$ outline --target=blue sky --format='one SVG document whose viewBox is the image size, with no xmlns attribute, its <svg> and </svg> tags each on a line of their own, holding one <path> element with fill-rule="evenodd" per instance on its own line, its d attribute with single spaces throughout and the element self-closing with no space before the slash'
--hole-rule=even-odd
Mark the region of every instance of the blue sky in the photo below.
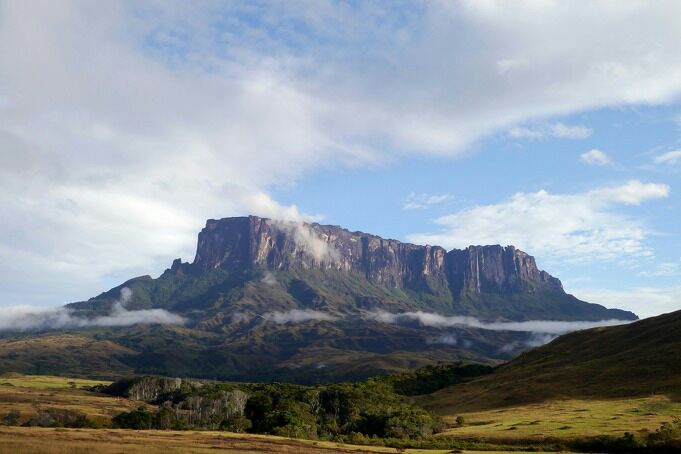
<svg viewBox="0 0 681 454">
<path fill-rule="evenodd" d="M 584 299 L 649 316 L 681 308 L 681 194 L 681 26 L 681 5 L 677 2 L 462 1 L 394 2 L 106 2 L 63 1 L 57 2 L 0 2 L 0 235 L 0 306 L 52 306 L 90 297 L 137 274 L 158 275 L 176 257 L 192 260 L 197 233 L 207 219 L 251 213 L 294 220 L 318 220 L 401 240 L 463 247 L 472 243 L 513 244 L 536 256 L 540 266 L 563 280 L 567 290 Z"/>
</svg>

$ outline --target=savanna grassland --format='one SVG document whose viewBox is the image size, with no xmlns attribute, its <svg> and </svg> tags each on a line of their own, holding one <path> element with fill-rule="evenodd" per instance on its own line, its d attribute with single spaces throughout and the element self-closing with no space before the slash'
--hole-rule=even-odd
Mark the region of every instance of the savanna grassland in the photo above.
<svg viewBox="0 0 681 454">
<path fill-rule="evenodd" d="M 536 404 L 531 404 L 498 409 L 463 413 L 445 416 L 451 427 L 438 436 L 468 439 L 482 439 L 503 441 L 516 440 L 542 440 L 547 438 L 568 439 L 602 435 L 621 436 L 626 432 L 644 436 L 658 429 L 663 423 L 672 421 L 674 416 L 681 417 L 681 402 L 675 402 L 662 395 L 641 398 L 598 400 L 559 400 Z M 457 417 L 463 417 L 465 422 L 460 426 L 455 424 Z"/>
<path fill-rule="evenodd" d="M 451 449 L 401 449 L 383 446 L 364 446 L 326 441 L 293 439 L 277 436 L 227 432 L 223 431 L 173 430 L 136 430 L 114 429 L 110 427 L 112 416 L 145 406 L 151 410 L 155 407 L 142 402 L 88 391 L 91 386 L 106 385 L 106 381 L 50 376 L 28 376 L 16 374 L 0 376 L 0 418 L 4 418 L 16 410 L 19 424 L 26 422 L 42 410 L 53 408 L 65 409 L 83 414 L 102 426 L 98 428 L 67 428 L 23 427 L 19 425 L 6 426 L 0 425 L 0 453 L 16 454 L 41 453 L 55 454 L 78 453 L 205 453 L 225 452 L 232 453 L 250 453 L 259 452 L 308 454 L 334 452 L 396 453 L 400 452 L 430 454 L 459 452 Z"/>
</svg>

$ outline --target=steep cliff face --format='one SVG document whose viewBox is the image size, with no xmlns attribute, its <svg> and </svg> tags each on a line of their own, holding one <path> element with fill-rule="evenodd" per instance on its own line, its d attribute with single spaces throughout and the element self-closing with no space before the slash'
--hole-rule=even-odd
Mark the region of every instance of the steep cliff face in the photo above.
<svg viewBox="0 0 681 454">
<path fill-rule="evenodd" d="M 559 280 L 538 269 L 533 257 L 511 246 L 471 246 L 463 250 L 447 251 L 441 247 L 413 245 L 358 232 L 352 232 L 335 226 L 285 223 L 252 216 L 208 221 L 206 227 L 200 232 L 196 257 L 192 266 L 200 270 L 221 268 L 230 269 L 258 266 L 273 270 L 307 269 L 332 270 L 360 273 L 370 281 L 391 287 L 421 290 L 430 286 L 445 286 L 455 294 L 507 293 L 512 292 L 533 292 L 541 289 L 562 292 L 562 286 Z"/>
</svg>

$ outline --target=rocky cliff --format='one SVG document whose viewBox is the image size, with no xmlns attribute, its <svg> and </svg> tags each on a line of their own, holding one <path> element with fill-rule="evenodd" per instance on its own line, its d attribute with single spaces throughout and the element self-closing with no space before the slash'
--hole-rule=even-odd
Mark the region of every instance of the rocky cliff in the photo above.
<svg viewBox="0 0 681 454">
<path fill-rule="evenodd" d="M 559 280 L 538 269 L 533 257 L 511 246 L 471 246 L 463 250 L 454 249 L 448 252 L 439 246 L 420 246 L 327 225 L 287 223 L 253 216 L 209 220 L 199 235 L 196 257 L 191 267 L 198 270 L 261 267 L 272 270 L 310 269 L 333 270 L 360 273 L 371 282 L 395 288 L 418 290 L 447 287 L 456 295 L 489 293 L 532 292 L 538 290 L 563 291 Z"/>
</svg>

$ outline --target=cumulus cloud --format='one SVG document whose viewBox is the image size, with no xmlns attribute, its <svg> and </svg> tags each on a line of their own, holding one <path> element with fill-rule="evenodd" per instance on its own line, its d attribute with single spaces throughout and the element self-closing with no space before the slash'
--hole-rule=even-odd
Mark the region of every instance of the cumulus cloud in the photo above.
<svg viewBox="0 0 681 454">
<path fill-rule="evenodd" d="M 617 213 L 616 205 L 638 205 L 646 201 L 665 198 L 670 194 L 670 186 L 663 184 L 645 183 L 633 180 L 621 185 L 608 186 L 577 194 L 551 194 L 544 190 L 532 193 L 517 193 L 507 200 L 496 204 L 476 206 L 436 219 L 436 223 L 444 227 L 440 232 L 410 235 L 409 239 L 414 242 L 440 245 L 446 247 L 466 247 L 471 244 L 511 244 L 544 257 L 567 259 L 575 261 L 596 260 L 613 260 L 628 257 L 652 256 L 652 252 L 645 242 L 651 232 L 642 221 Z"/>
<path fill-rule="evenodd" d="M 277 324 L 298 323 L 303 323 L 309 321 L 333 321 L 337 320 L 337 317 L 328 313 L 320 311 L 304 309 L 305 310 L 296 309 L 286 311 L 275 311 L 266 313 L 261 316 L 266 321 L 272 322 Z"/>
<path fill-rule="evenodd" d="M 575 139 L 584 139 L 589 137 L 593 134 L 593 129 L 580 125 L 566 125 L 562 123 L 554 123 L 552 124 L 547 124 L 534 127 L 514 127 L 509 130 L 508 134 L 511 138 L 535 140 L 548 138 Z"/>
<path fill-rule="evenodd" d="M 63 307 L 57 308 L 38 308 L 27 306 L 16 306 L 3 309 L 0 319 L 0 331 L 39 331 L 53 329 L 68 329 L 88 327 L 114 327 L 129 326 L 137 324 L 170 324 L 179 325 L 185 323 L 185 318 L 162 309 L 136 310 L 127 310 L 125 307 L 132 298 L 132 291 L 127 287 L 122 289 L 120 299 L 114 303 L 109 314 L 95 317 L 76 316 L 71 310 Z"/>
<path fill-rule="evenodd" d="M 657 164 L 677 165 L 675 164 L 681 163 L 681 150 L 675 150 L 677 151 L 672 151 L 664 153 L 655 157 L 653 161 Z"/>
<path fill-rule="evenodd" d="M 630 322 L 621 320 L 581 321 L 557 321 L 537 320 L 517 322 L 504 321 L 492 322 L 484 322 L 474 317 L 464 316 L 444 316 L 439 314 L 419 311 L 413 312 L 393 313 L 385 311 L 375 311 L 367 314 L 367 318 L 384 323 L 394 323 L 417 322 L 420 326 L 439 328 L 461 326 L 498 331 L 532 332 L 556 335 L 564 334 L 569 332 L 601 326 L 608 326 L 624 324 Z"/>
<path fill-rule="evenodd" d="M 290 184 L 304 173 L 321 166 L 368 166 L 411 153 L 454 156 L 485 136 L 550 117 L 612 105 L 665 103 L 681 94 L 681 35 L 676 18 L 681 14 L 681 4 L 595 1 L 588 10 L 574 2 L 509 2 L 479 1 L 371 4 L 334 2 L 255 4 L 248 2 L 109 2 L 97 5 L 86 1 L 40 2 L 0 2 L 0 208 L 0 287 L 4 304 L 29 300 L 43 304 L 80 299 L 99 291 L 103 282 L 163 271 L 169 257 L 191 257 L 196 233 L 208 218 L 251 213 L 273 217 L 270 212 L 291 212 L 295 207 L 280 206 L 267 194 L 272 186 Z M 587 131 L 557 126 L 549 134 L 576 138 Z"/>
<path fill-rule="evenodd" d="M 432 206 L 446 202 L 453 197 L 449 194 L 440 194 L 432 195 L 425 193 L 419 193 L 411 192 L 406 198 L 403 205 L 403 210 L 411 210 L 426 209 Z"/>
<path fill-rule="evenodd" d="M 597 149 L 593 149 L 580 155 L 580 160 L 584 163 L 591 165 L 604 166 L 611 165 L 613 162 L 608 155 L 604 152 Z"/>
</svg>

